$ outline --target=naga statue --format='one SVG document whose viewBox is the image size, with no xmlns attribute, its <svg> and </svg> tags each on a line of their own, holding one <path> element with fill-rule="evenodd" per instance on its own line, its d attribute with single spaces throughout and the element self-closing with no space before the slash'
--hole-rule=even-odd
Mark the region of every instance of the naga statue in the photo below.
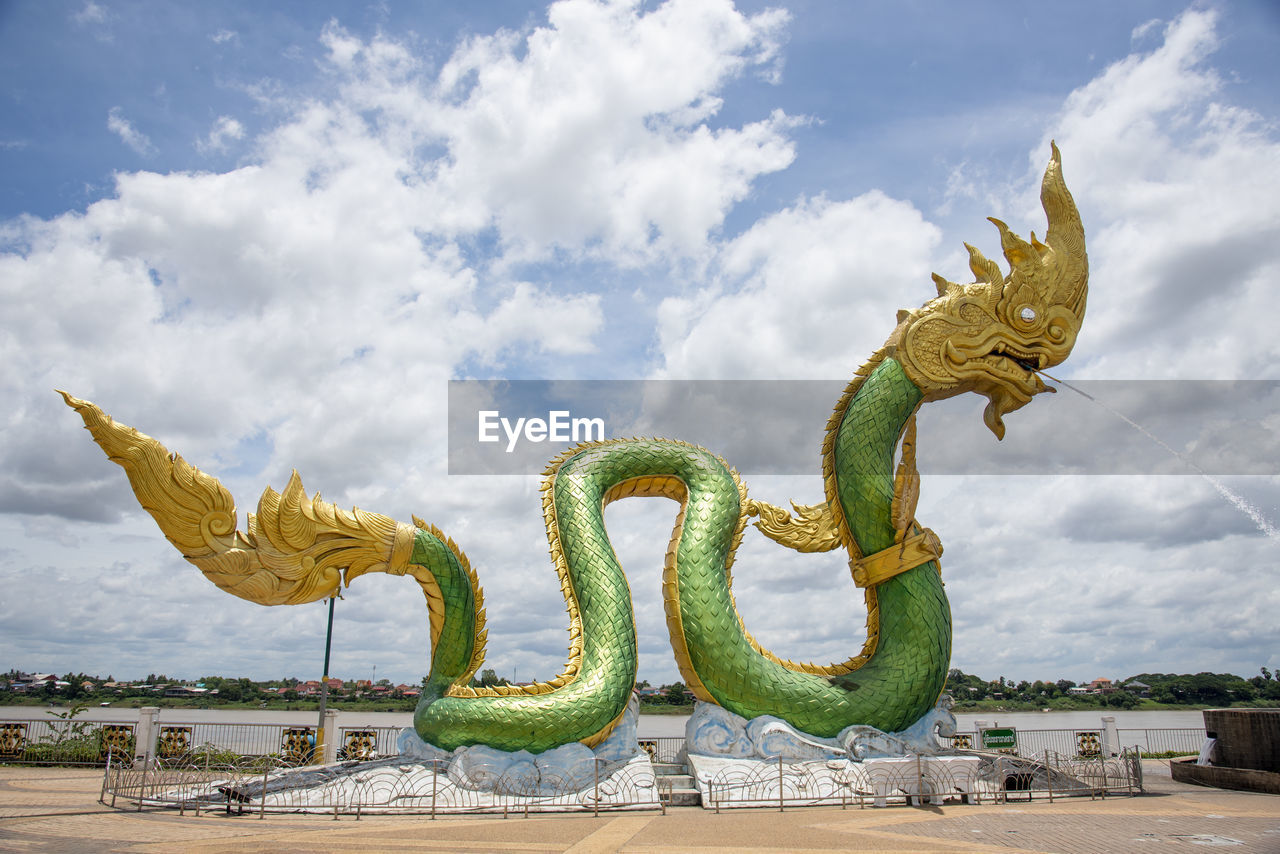
<svg viewBox="0 0 1280 854">
<path fill-rule="evenodd" d="M 533 684 L 475 688 L 469 682 L 484 660 L 486 636 L 482 589 L 463 551 L 439 529 L 418 519 L 409 524 L 357 509 L 347 512 L 306 493 L 296 471 L 281 494 L 268 487 L 240 533 L 233 498 L 220 483 L 135 429 L 114 421 L 93 404 L 62 393 L 110 459 L 124 468 L 138 500 L 181 554 L 223 591 L 263 605 L 301 604 L 335 596 L 340 586 L 372 571 L 413 578 L 426 596 L 431 642 L 430 671 L 413 722 L 423 741 L 449 751 L 469 744 L 537 754 L 576 741 L 592 747 L 605 739 L 627 710 L 637 673 L 637 643 L 629 586 L 603 523 L 604 506 L 631 496 L 665 496 L 679 505 L 661 576 L 665 613 L 680 673 L 695 697 L 749 719 L 771 714 L 802 732 L 828 738 L 853 725 L 900 733 L 931 712 L 943 689 L 950 661 L 951 617 L 938 563 L 942 548 L 933 533 L 916 522 L 915 414 L 922 403 L 973 391 L 988 398 L 983 421 L 1001 439 L 1004 416 L 1048 390 L 1038 373 L 1068 358 L 1086 310 L 1087 265 L 1082 224 L 1064 180 L 1056 144 L 1043 177 L 1041 200 L 1049 222 L 1044 242 L 1023 240 L 995 218 L 1010 274 L 967 243 L 974 283 L 959 284 L 934 275 L 938 295 L 916 310 L 898 312 L 896 329 L 850 381 L 828 422 L 822 447 L 823 501 L 789 511 L 750 498 L 736 471 L 706 449 L 666 439 L 613 439 L 577 445 L 550 461 L 541 492 L 547 539 L 569 613 L 568 664 L 556 678 Z M 736 609 L 730 580 L 735 553 L 750 518 L 764 535 L 801 553 L 843 549 L 867 607 L 867 638 L 860 652 L 842 662 L 820 665 L 782 660 L 753 639 Z"/>
</svg>

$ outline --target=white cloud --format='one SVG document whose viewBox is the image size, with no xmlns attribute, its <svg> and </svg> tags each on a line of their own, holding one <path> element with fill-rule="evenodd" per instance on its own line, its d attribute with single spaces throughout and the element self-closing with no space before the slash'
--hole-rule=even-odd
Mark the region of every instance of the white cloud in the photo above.
<svg viewBox="0 0 1280 854">
<path fill-rule="evenodd" d="M 226 150 L 230 141 L 238 141 L 244 137 L 245 129 L 241 122 L 230 116 L 220 116 L 215 122 L 208 135 L 204 138 L 196 141 L 196 147 L 201 153 L 222 152 Z"/>
<path fill-rule="evenodd" d="M 210 40 L 216 44 L 224 44 L 230 42 L 239 42 L 239 35 L 236 31 L 224 28 L 217 31 L 210 36 Z"/>
<path fill-rule="evenodd" d="M 123 112 L 120 107 L 112 107 L 108 114 L 107 126 L 109 130 L 116 134 L 126 145 L 139 155 L 148 155 L 154 153 L 155 149 L 148 137 L 136 129 L 130 121 L 123 116 Z"/>
<path fill-rule="evenodd" d="M 100 25 L 106 23 L 108 19 L 108 13 L 107 8 L 91 0 L 88 0 L 80 10 L 72 15 L 72 19 L 78 24 L 83 25 Z"/>
<path fill-rule="evenodd" d="M 911 206 L 877 191 L 847 201 L 807 200 L 761 221 L 725 247 L 719 259 L 724 289 L 664 300 L 659 312 L 659 332 L 665 358 L 662 375 L 686 378 L 837 378 L 846 376 L 881 343 L 891 329 L 895 310 L 922 302 L 929 279 L 928 259 L 941 234 Z"/>
<path fill-rule="evenodd" d="M 1160 19 L 1151 19 L 1134 28 L 1131 33 L 1131 41 L 1136 45 L 1143 42 L 1159 32 L 1163 23 Z"/>
<path fill-rule="evenodd" d="M 522 40 L 507 32 L 472 39 L 442 67 L 437 94 L 444 108 L 429 114 L 432 128 L 444 138 L 449 153 L 436 182 L 451 197 L 471 202 L 455 212 L 454 228 L 498 226 L 509 254 L 520 259 L 538 258 L 557 247 L 619 261 L 645 262 L 663 256 L 702 257 L 707 237 L 718 228 L 730 206 L 743 198 L 754 177 L 786 167 L 794 152 L 784 134 L 792 121 L 780 112 L 740 128 L 713 128 L 707 123 L 721 107 L 717 89 L 748 66 L 770 61 L 776 50 L 777 31 L 787 17 L 776 10 L 745 18 L 725 2 L 670 2 L 639 18 L 628 4 L 567 1 L 550 7 L 549 24 Z"/>
<path fill-rule="evenodd" d="M 72 13 L 70 17 L 74 24 L 89 31 L 95 40 L 104 44 L 114 43 L 115 37 L 112 27 L 113 20 L 116 16 L 107 6 L 88 0 L 79 11 Z"/>
</svg>

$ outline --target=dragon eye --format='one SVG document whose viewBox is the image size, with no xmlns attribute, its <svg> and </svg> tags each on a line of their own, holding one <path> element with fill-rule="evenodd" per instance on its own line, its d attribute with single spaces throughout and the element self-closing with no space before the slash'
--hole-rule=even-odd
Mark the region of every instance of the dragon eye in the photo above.
<svg viewBox="0 0 1280 854">
<path fill-rule="evenodd" d="M 1019 315 L 1024 322 L 1031 322 L 1035 320 L 1037 315 L 1034 309 L 1029 306 L 1025 306 L 1020 310 Z"/>
</svg>

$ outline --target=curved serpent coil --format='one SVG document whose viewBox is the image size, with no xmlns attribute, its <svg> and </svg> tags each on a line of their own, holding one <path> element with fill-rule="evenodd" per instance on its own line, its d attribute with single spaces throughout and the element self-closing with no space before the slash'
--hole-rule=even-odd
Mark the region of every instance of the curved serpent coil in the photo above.
<svg viewBox="0 0 1280 854">
<path fill-rule="evenodd" d="M 749 718 L 769 713 L 814 736 L 831 736 L 856 723 L 891 732 L 905 729 L 930 710 L 942 690 L 950 659 L 951 621 L 937 560 L 942 551 L 935 536 L 915 523 L 914 414 L 922 403 L 972 390 L 990 399 L 983 420 L 1001 438 L 1004 416 L 1046 389 L 1036 372 L 1065 360 L 1074 343 L 1084 312 L 1088 281 L 1083 231 L 1054 146 L 1041 191 L 1050 226 L 1045 241 L 1023 241 L 996 219 L 1010 275 L 969 246 L 974 283 L 960 285 L 935 276 L 939 295 L 917 310 L 900 312 L 894 333 L 851 381 L 828 423 L 823 449 L 824 502 L 791 512 L 749 499 L 736 473 L 710 451 L 668 439 L 619 439 L 577 446 L 551 461 L 542 489 L 547 535 L 570 617 L 569 662 L 559 677 L 532 685 L 477 688 L 467 684 L 484 660 L 485 626 L 482 590 L 464 554 L 445 534 L 415 518 L 413 526 L 356 509 L 348 513 L 305 493 L 296 472 L 282 494 L 268 488 L 241 534 L 232 497 L 216 479 L 187 464 L 155 440 L 116 422 L 91 403 L 63 394 L 110 458 L 124 467 L 138 499 L 184 556 L 224 591 L 264 604 L 295 604 L 334 596 L 340 584 L 372 570 L 414 577 L 426 594 L 431 626 L 431 669 L 414 720 L 422 739 L 445 749 L 472 744 L 538 752 L 578 740 L 591 746 L 605 739 L 624 712 L 636 679 L 637 645 L 629 588 L 605 530 L 602 510 L 612 501 L 634 496 L 665 496 L 680 504 L 662 575 L 666 617 L 681 674 L 695 696 Z M 731 567 L 748 519 L 767 536 L 801 552 L 844 548 L 868 605 L 868 638 L 861 652 L 846 661 L 823 666 L 783 661 L 756 642 L 745 628 L 732 598 Z"/>
</svg>

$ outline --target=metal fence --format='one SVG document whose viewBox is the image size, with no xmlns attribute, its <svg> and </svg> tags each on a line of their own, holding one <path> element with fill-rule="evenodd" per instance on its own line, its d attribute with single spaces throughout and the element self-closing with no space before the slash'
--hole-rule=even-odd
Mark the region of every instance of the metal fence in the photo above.
<svg viewBox="0 0 1280 854">
<path fill-rule="evenodd" d="M 0 722 L 0 762 L 45 765 L 103 765 L 113 750 L 117 753 L 126 753 L 134 750 L 136 724 L 113 721 L 99 721 L 68 718 L 9 722 Z"/>
<path fill-rule="evenodd" d="M 1202 728 L 1178 728 L 1126 729 L 1122 728 L 1118 730 L 1121 746 L 1127 748 L 1136 748 L 1144 754 L 1166 755 L 1171 754 L 1193 755 L 1199 753 L 1206 737 L 1206 731 Z"/>
<path fill-rule="evenodd" d="M 104 777 L 100 801 L 115 808 L 130 806 L 138 810 L 163 808 L 198 813 L 218 810 L 236 814 L 315 813 L 339 815 L 390 814 L 453 815 L 475 813 L 499 813 L 505 816 L 552 811 L 608 811 L 630 809 L 666 809 L 668 794 L 647 763 L 595 761 L 594 776 L 585 785 L 568 779 L 533 778 L 514 772 L 492 781 L 492 791 L 457 784 L 448 774 L 448 762 L 430 761 L 407 767 L 395 760 L 351 763 L 338 774 L 331 767 L 300 769 L 286 767 L 272 757 L 262 757 L 255 761 L 229 765 L 155 759 L 146 763 L 109 762 Z"/>
<path fill-rule="evenodd" d="M 244 758 L 273 757 L 288 765 L 303 765 L 318 761 L 316 727 L 285 724 L 234 723 L 226 724 L 173 721 L 157 725 L 151 755 L 164 760 L 186 759 L 217 764 L 238 763 Z M 147 750 L 137 751 L 138 724 L 124 722 L 77 719 L 0 722 L 0 763 L 59 765 L 103 765 L 112 750 L 118 758 Z M 367 759 L 396 755 L 400 727 L 338 727 L 337 759 Z"/>
<path fill-rule="evenodd" d="M 360 727 L 339 727 L 337 755 L 339 759 L 365 760 L 398 755 L 398 740 L 402 729 L 397 727 L 358 726 Z"/>
<path fill-rule="evenodd" d="M 191 756 L 202 757 L 215 764 L 237 764 L 245 757 L 275 757 L 285 764 L 304 765 L 321 760 L 316 751 L 316 727 L 281 724 L 232 723 L 224 724 L 159 720 L 153 730 L 154 744 L 137 751 L 139 724 L 70 718 L 0 722 L 0 762 L 31 764 L 103 765 L 110 750 L 122 754 L 148 754 L 167 761 Z M 1103 753 L 1104 730 L 1017 729 L 1016 755 L 1031 756 L 1050 751 L 1059 756 L 1093 757 Z M 1113 752 L 1130 747 L 1149 757 L 1198 753 L 1206 735 L 1202 728 L 1119 728 L 1117 745 L 1105 745 Z M 371 760 L 397 755 L 399 727 L 343 726 L 337 728 L 335 751 L 338 760 Z M 654 762 L 679 764 L 684 761 L 684 739 L 679 737 L 640 738 L 640 744 Z M 982 747 L 979 733 L 959 733 L 951 740 L 955 747 L 972 749 Z"/>
<path fill-rule="evenodd" d="M 952 799 L 970 803 L 1006 803 L 1010 801 L 1085 796 L 1092 798 L 1134 794 L 1142 791 L 1141 756 L 1129 749 L 1116 758 L 1083 758 L 1046 751 L 1036 757 L 991 754 L 933 759 L 917 757 L 863 762 L 773 762 L 723 771 L 706 783 L 706 806 L 715 809 L 753 807 L 841 806 L 940 805 Z"/>
<path fill-rule="evenodd" d="M 673 764 L 682 763 L 685 746 L 685 737 L 654 737 L 652 738 L 642 738 L 638 739 L 640 747 L 648 753 L 652 761 L 662 763 Z"/>
<path fill-rule="evenodd" d="M 393 814 L 451 815 L 475 813 L 518 815 L 550 811 L 606 811 L 643 808 L 666 810 L 671 793 L 644 763 L 595 762 L 594 777 L 585 786 L 568 780 L 532 779 L 517 773 L 494 780 L 491 791 L 480 791 L 451 781 L 446 762 L 425 762 L 408 769 L 395 760 L 345 763 L 344 774 L 328 768 L 291 769 L 272 756 L 230 765 L 186 759 L 117 762 L 111 753 L 104 776 L 100 801 L 114 807 L 251 814 L 308 812 L 334 815 Z M 1048 751 L 1036 757 L 980 753 L 942 759 L 913 758 L 856 762 L 762 762 L 724 772 L 705 783 L 709 808 L 831 806 L 939 805 L 955 799 L 967 803 L 1008 803 L 1012 801 L 1083 796 L 1092 798 L 1134 794 L 1142 790 L 1140 754 L 1131 748 L 1118 757 L 1081 758 Z"/>
<path fill-rule="evenodd" d="M 287 764 L 300 765 L 309 763 L 315 758 L 316 728 L 283 724 L 263 724 L 245 723 L 223 724 L 174 722 L 160 725 L 155 755 L 162 759 L 178 759 L 192 755 L 204 756 L 214 763 L 232 763 L 243 757 L 275 756 Z"/>
<path fill-rule="evenodd" d="M 1093 730 L 1044 729 L 1040 730 L 1016 729 L 1016 748 L 1010 752 L 1026 757 L 1042 754 L 1046 751 L 1065 756 L 1078 756 L 1086 758 L 1102 755 L 1106 731 L 1100 728 Z M 1201 728 L 1122 729 L 1116 730 L 1119 744 L 1111 745 L 1113 754 L 1130 748 L 1144 755 L 1197 754 L 1205 740 L 1205 730 Z M 956 733 L 952 740 L 953 746 L 963 749 L 976 749 L 982 746 L 979 732 Z"/>
</svg>

